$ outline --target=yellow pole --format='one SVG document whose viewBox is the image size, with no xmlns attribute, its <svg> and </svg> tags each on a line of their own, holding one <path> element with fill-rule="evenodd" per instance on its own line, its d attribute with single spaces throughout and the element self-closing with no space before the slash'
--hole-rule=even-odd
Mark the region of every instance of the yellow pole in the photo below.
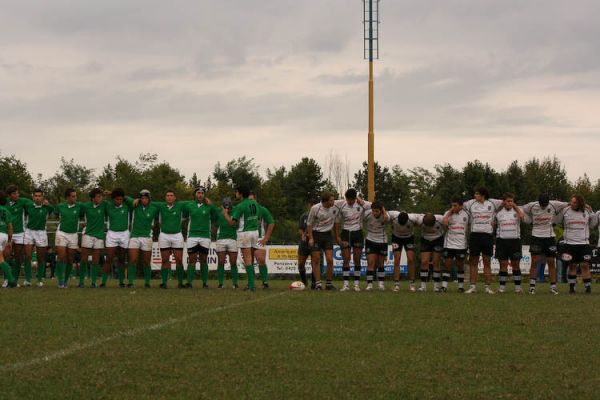
<svg viewBox="0 0 600 400">
<path fill-rule="evenodd" d="M 369 64 L 369 117 L 368 140 L 368 200 L 372 202 L 375 200 L 375 185 L 374 178 L 375 180 L 374 167 L 374 97 L 373 68 L 373 63 L 370 59 Z"/>
</svg>

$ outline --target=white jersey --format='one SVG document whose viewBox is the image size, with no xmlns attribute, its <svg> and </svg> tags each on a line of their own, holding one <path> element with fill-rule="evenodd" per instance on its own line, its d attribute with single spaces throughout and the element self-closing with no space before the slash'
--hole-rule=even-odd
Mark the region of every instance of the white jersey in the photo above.
<svg viewBox="0 0 600 400">
<path fill-rule="evenodd" d="M 538 201 L 527 204 L 521 207 L 522 210 L 526 216 L 526 222 L 532 224 L 532 236 L 542 238 L 555 237 L 553 226 L 554 220 L 560 211 L 569 205 L 569 203 L 557 201 L 550 201 L 548 205 L 543 209 L 540 205 Z"/>
<path fill-rule="evenodd" d="M 373 215 L 372 210 L 367 210 L 364 214 L 363 219 L 365 226 L 367 230 L 367 234 L 366 239 L 373 242 L 378 243 L 387 243 L 387 236 L 385 227 L 386 223 L 384 220 L 384 214 L 382 213 L 378 219 Z"/>
<path fill-rule="evenodd" d="M 589 229 L 595 227 L 598 223 L 598 218 L 596 214 L 593 214 L 586 210 L 582 212 L 573 210 L 571 207 L 565 207 L 559 214 L 557 218 L 558 223 L 562 224 L 564 228 L 564 235 L 563 239 L 566 244 L 571 244 L 575 245 L 582 244 L 589 244 Z"/>
<path fill-rule="evenodd" d="M 469 213 L 470 219 L 470 229 L 472 233 L 484 233 L 493 234 L 493 223 L 496 212 L 501 206 L 503 202 L 502 200 L 492 199 L 485 200 L 481 203 L 473 199 L 464 203 L 463 207 L 466 212 Z"/>
<path fill-rule="evenodd" d="M 430 227 L 423 224 L 424 214 L 419 214 L 417 221 L 417 225 L 421 226 L 422 238 L 426 240 L 431 241 L 435 240 L 443 236 L 444 232 L 443 217 L 442 215 L 435 215 L 435 221 L 434 225 Z"/>
<path fill-rule="evenodd" d="M 448 223 L 444 243 L 444 248 L 463 250 L 467 248 L 467 232 L 469 224 L 469 216 L 467 212 L 461 209 L 458 213 L 451 214 L 448 219 Z"/>
<path fill-rule="evenodd" d="M 399 238 L 407 239 L 414 236 L 414 228 L 417 224 L 418 220 L 420 214 L 408 214 L 408 222 L 404 225 L 400 225 L 398 222 L 398 215 L 401 213 L 398 211 L 388 211 L 389 217 L 392 223 L 393 231 L 393 235 Z"/>
<path fill-rule="evenodd" d="M 371 203 L 366 201 L 363 206 L 359 205 L 356 201 L 353 205 L 349 205 L 346 200 L 336 200 L 335 205 L 339 210 L 338 215 L 338 223 L 341 223 L 343 229 L 350 231 L 358 231 L 362 230 L 362 220 L 365 210 L 370 209 Z"/>
<path fill-rule="evenodd" d="M 328 232 L 332 230 L 338 214 L 339 210 L 337 207 L 333 206 L 329 208 L 324 207 L 321 202 L 311 207 L 308 217 L 307 224 L 312 226 L 312 231 L 323 232 Z"/>
<path fill-rule="evenodd" d="M 517 213 L 514 209 L 510 209 L 502 208 L 496 215 L 497 226 L 496 237 L 502 239 L 520 239 L 520 219 Z"/>
</svg>

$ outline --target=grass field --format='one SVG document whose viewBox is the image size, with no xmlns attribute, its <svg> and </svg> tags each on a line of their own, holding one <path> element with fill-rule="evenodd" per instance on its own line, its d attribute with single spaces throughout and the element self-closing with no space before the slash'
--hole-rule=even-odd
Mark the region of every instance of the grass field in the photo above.
<svg viewBox="0 0 600 400">
<path fill-rule="evenodd" d="M 23 398 L 312 398 L 597 398 L 600 394 L 600 343 L 600 294 L 568 296 L 564 286 L 560 296 L 551 295 L 543 284 L 536 295 L 464 295 L 453 293 L 409 293 L 403 281 L 401 293 L 289 292 L 284 281 L 274 281 L 272 290 L 247 293 L 241 291 L 208 289 L 179 290 L 139 289 L 70 289 L 61 291 L 53 287 L 0 290 L 2 311 L 0 335 L 0 399 Z"/>
</svg>

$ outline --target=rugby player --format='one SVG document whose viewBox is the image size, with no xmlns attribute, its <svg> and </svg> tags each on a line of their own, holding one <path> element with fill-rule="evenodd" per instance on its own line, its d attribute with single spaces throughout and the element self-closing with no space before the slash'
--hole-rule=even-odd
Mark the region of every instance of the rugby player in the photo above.
<svg viewBox="0 0 600 400">
<path fill-rule="evenodd" d="M 500 265 L 499 278 L 499 292 L 504 293 L 507 280 L 508 280 L 508 265 L 510 261 L 516 293 L 522 294 L 521 281 L 520 261 L 522 256 L 522 248 L 520 232 L 520 225 L 524 218 L 524 214 L 516 204 L 512 193 L 505 193 L 503 196 L 503 207 L 499 210 L 495 216 L 496 226 L 496 257 L 499 261 Z"/>
<path fill-rule="evenodd" d="M 453 262 L 455 263 L 457 271 L 458 289 L 460 293 L 464 293 L 464 266 L 467 248 L 467 232 L 469 224 L 469 215 L 463 208 L 463 201 L 461 197 L 457 197 L 452 200 L 451 208 L 445 214 L 442 223 L 446 228 L 446 233 L 444 239 L 444 248 L 443 252 L 444 262 L 444 271 L 442 275 L 442 291 L 447 291 L 448 283 L 450 279 L 450 274 Z"/>
<path fill-rule="evenodd" d="M 259 272 L 263 285 L 263 289 L 269 289 L 268 280 L 268 268 L 266 262 L 266 251 L 265 246 L 268 242 L 272 234 L 274 227 L 274 220 L 269 210 L 265 207 L 259 204 L 259 213 L 258 217 L 259 225 L 259 239 L 253 247 L 252 249 L 253 255 L 253 259 L 255 258 L 259 268 Z M 251 190 L 249 198 L 256 201 L 256 195 Z"/>
<path fill-rule="evenodd" d="M 226 257 L 228 257 L 230 266 L 232 285 L 232 289 L 238 289 L 238 279 L 239 279 L 237 263 L 238 256 L 237 237 L 237 227 L 229 224 L 223 213 L 223 209 L 218 209 L 217 216 L 218 229 L 217 234 L 216 248 L 218 263 L 217 270 L 218 286 L 219 290 L 224 288 L 225 272 L 225 265 Z M 230 197 L 223 198 L 222 206 L 230 214 L 233 209 L 233 205 Z"/>
<path fill-rule="evenodd" d="M 34 189 L 33 194 L 33 202 L 25 205 L 24 209 L 27 216 L 27 221 L 24 236 L 24 261 L 25 271 L 31 271 L 32 265 L 32 254 L 35 247 L 37 259 L 37 279 L 39 288 L 44 285 L 45 271 L 45 262 L 46 252 L 48 245 L 48 237 L 46 229 L 47 220 L 50 214 L 54 211 L 53 207 L 49 205 L 48 201 L 44 199 L 44 195 L 42 189 Z M 59 276 L 59 287 L 66 285 L 66 280 L 64 276 Z"/>
<path fill-rule="evenodd" d="M 82 204 L 80 209 L 81 217 L 84 218 L 85 224 L 83 231 L 81 243 L 81 256 L 82 264 L 88 260 L 88 256 L 91 252 L 92 257 L 92 261 L 90 273 L 91 275 L 91 287 L 96 289 L 98 271 L 100 268 L 100 262 L 101 252 L 104 248 L 105 231 L 105 227 L 107 203 L 103 201 L 103 191 L 98 188 L 90 190 L 89 196 L 90 201 Z M 108 273 L 105 269 L 102 273 L 102 281 L 100 287 L 105 287 L 108 279 Z"/>
<path fill-rule="evenodd" d="M 339 210 L 335 205 L 335 199 L 333 193 L 325 191 L 321 195 L 321 202 L 313 206 L 309 213 L 307 224 L 309 243 L 311 250 L 311 260 L 312 270 L 315 277 L 315 290 L 321 290 L 321 251 L 325 252 L 325 257 L 327 265 L 326 284 L 326 290 L 336 290 L 332 283 L 333 275 L 333 241 L 332 232 Z"/>
<path fill-rule="evenodd" d="M 298 247 L 298 269 L 301 281 L 307 286 L 306 267 L 306 261 L 311 255 L 311 249 L 309 245 L 308 231 L 307 230 L 309 212 L 311 208 L 317 202 L 310 198 L 307 202 L 307 211 L 300 218 L 298 225 L 298 231 L 300 239 Z M 311 287 L 314 288 L 315 284 L 314 273 L 311 273 L 311 278 L 312 282 Z"/>
<path fill-rule="evenodd" d="M 409 289 L 412 293 L 416 291 L 415 284 L 415 273 L 414 258 L 415 250 L 414 228 L 418 220 L 419 214 L 409 214 L 403 211 L 389 211 L 388 213 L 392 222 L 392 244 L 394 260 L 394 272 L 393 272 L 394 286 L 393 291 L 399 291 L 401 253 L 403 248 L 407 257 L 409 285 Z"/>
<path fill-rule="evenodd" d="M 110 272 L 115 258 L 117 258 L 117 272 L 119 283 L 119 287 L 125 288 L 125 260 L 126 250 L 129 245 L 130 234 L 129 230 L 130 226 L 130 217 L 133 206 L 133 199 L 125 196 L 124 190 L 120 188 L 114 188 L 110 194 L 112 201 L 106 202 L 106 208 L 108 223 L 108 229 L 105 242 L 106 252 L 106 256 L 104 268 L 104 272 Z M 133 287 L 133 283 L 128 283 L 128 287 Z"/>
<path fill-rule="evenodd" d="M 139 198 L 135 201 L 133 206 L 130 238 L 128 244 L 128 287 L 133 287 L 137 267 L 141 252 L 145 288 L 150 288 L 151 272 L 151 261 L 153 241 L 152 238 L 152 231 L 154 223 L 158 217 L 160 208 L 153 202 L 151 202 L 151 192 L 145 189 L 140 191 Z"/>
<path fill-rule="evenodd" d="M 9 265 L 5 260 L 4 256 L 4 252 L 6 249 L 10 250 L 12 235 L 12 216 L 10 211 L 5 207 L 6 203 L 6 197 L 4 192 L 0 192 L 0 269 L 2 269 L 6 283 L 6 287 L 12 288 L 17 286 L 16 280 Z"/>
<path fill-rule="evenodd" d="M 161 272 L 162 283 L 160 284 L 160 288 L 167 289 L 168 280 L 171 267 L 170 257 L 173 253 L 176 265 L 176 271 L 178 282 L 178 288 L 184 288 L 183 281 L 184 276 L 183 259 L 183 255 L 184 239 L 182 233 L 182 220 L 185 215 L 184 210 L 186 207 L 187 202 L 182 202 L 176 201 L 176 195 L 174 190 L 167 190 L 165 194 L 165 202 L 158 202 L 154 203 L 160 208 L 158 213 L 160 225 L 159 243 L 162 261 Z"/>
<path fill-rule="evenodd" d="M 577 264 L 580 267 L 585 289 L 585 293 L 591 293 L 591 280 L 590 263 L 592 256 L 592 250 L 589 243 L 589 230 L 598 224 L 598 216 L 587 209 L 583 196 L 576 194 L 571 198 L 569 207 L 562 209 L 557 218 L 557 222 L 562 224 L 564 229 L 562 259 L 568 266 L 568 272 L 569 294 L 576 294 L 575 288 L 577 276 Z"/>
<path fill-rule="evenodd" d="M 420 225 L 422 234 L 421 236 L 420 255 L 421 264 L 420 275 L 421 284 L 418 290 L 424 292 L 427 288 L 426 284 L 428 277 L 430 262 L 433 266 L 434 291 L 439 293 L 441 280 L 440 265 L 440 260 L 444 245 L 444 233 L 443 216 L 430 213 L 423 214 L 425 215 L 420 215 L 417 221 L 417 225 Z"/>
<path fill-rule="evenodd" d="M 387 256 L 388 246 L 388 242 L 385 227 L 390 218 L 381 202 L 376 201 L 371 204 L 370 209 L 364 212 L 363 221 L 367 230 L 367 234 L 365 242 L 365 251 L 367 254 L 367 284 L 366 291 L 373 291 L 373 282 L 375 271 L 377 271 L 378 287 L 381 292 L 385 290 L 384 280 L 385 276 L 384 264 Z"/>
<path fill-rule="evenodd" d="M 469 215 L 470 222 L 469 253 L 470 286 L 466 293 L 476 293 L 477 289 L 476 285 L 478 276 L 478 271 L 479 257 L 482 256 L 483 262 L 485 285 L 485 293 L 494 294 L 494 291 L 490 288 L 492 278 L 491 269 L 491 258 L 493 251 L 493 228 L 494 217 L 497 211 L 502 205 L 502 200 L 494 199 L 489 199 L 489 191 L 484 187 L 480 187 L 475 190 L 474 198 L 464 203 L 463 208 Z"/>
<path fill-rule="evenodd" d="M 532 259 L 530 273 L 529 293 L 534 295 L 536 291 L 537 275 L 537 269 L 542 255 L 545 255 L 551 285 L 550 290 L 553 294 L 558 295 L 556 267 L 556 259 L 557 247 L 553 225 L 554 220 L 560 211 L 569 205 L 569 203 L 554 200 L 550 200 L 548 194 L 541 194 L 536 202 L 531 202 L 523 206 L 522 210 L 526 217 L 524 222 L 532 224 L 532 236 L 530 248 Z"/>
<path fill-rule="evenodd" d="M 56 269 L 56 273 L 59 288 L 65 288 L 67 284 L 66 265 L 72 266 L 79 242 L 78 233 L 80 219 L 82 212 L 82 203 L 77 202 L 77 193 L 73 188 L 67 188 L 64 194 L 65 202 L 58 204 L 54 209 L 54 213 L 59 219 L 55 237 L 55 244 L 57 256 Z M 89 258 L 81 258 L 79 272 L 79 282 L 78 287 L 83 287 Z"/>
<path fill-rule="evenodd" d="M 20 274 L 23 257 L 24 235 L 25 211 L 25 206 L 31 204 L 32 200 L 20 197 L 18 187 L 14 185 L 7 186 L 6 193 L 9 198 L 5 207 L 10 211 L 13 228 L 11 246 L 6 246 L 4 252 L 4 256 L 12 265 L 12 271 L 14 278 L 18 281 Z M 24 286 L 31 286 L 32 274 L 31 268 L 25 270 L 25 279 L 23 283 Z"/>
</svg>

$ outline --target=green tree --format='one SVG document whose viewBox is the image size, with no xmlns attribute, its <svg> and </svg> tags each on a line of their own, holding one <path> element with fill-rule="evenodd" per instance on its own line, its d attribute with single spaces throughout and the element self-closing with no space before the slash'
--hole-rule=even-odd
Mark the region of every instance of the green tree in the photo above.
<svg viewBox="0 0 600 400">
<path fill-rule="evenodd" d="M 30 197 L 34 184 L 33 179 L 27 168 L 27 165 L 18 159 L 14 155 L 8 156 L 2 156 L 0 153 L 0 190 L 4 190 L 8 185 L 16 185 L 23 196 Z"/>
</svg>

